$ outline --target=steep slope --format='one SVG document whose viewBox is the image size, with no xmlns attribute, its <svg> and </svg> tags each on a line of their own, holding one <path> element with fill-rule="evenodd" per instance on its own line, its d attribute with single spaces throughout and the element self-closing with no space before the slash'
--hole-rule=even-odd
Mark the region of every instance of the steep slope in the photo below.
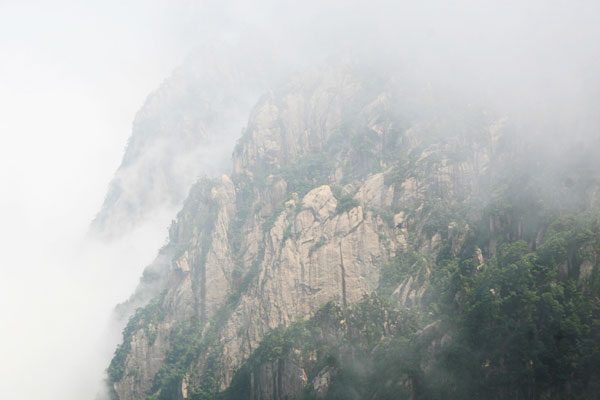
<svg viewBox="0 0 600 400">
<path fill-rule="evenodd" d="M 579 157 L 582 174 L 568 175 L 573 171 L 540 155 L 533 163 L 527 140 L 522 139 L 508 118 L 457 101 L 453 95 L 360 65 L 343 63 L 310 70 L 265 94 L 252 111 L 246 129 L 233 154 L 233 173 L 218 180 L 202 179 L 194 185 L 155 264 L 145 272 L 137 297 L 154 300 L 135 314 L 124 331 L 124 338 L 107 372 L 116 399 L 249 398 L 262 399 L 307 398 L 435 398 L 444 393 L 460 398 L 476 382 L 486 382 L 493 370 L 500 382 L 515 371 L 500 355 L 487 358 L 476 323 L 486 324 L 492 332 L 498 321 L 483 322 L 477 311 L 483 302 L 477 293 L 512 299 L 529 292 L 546 299 L 545 288 L 575 283 L 568 298 L 555 298 L 560 304 L 578 297 L 581 304 L 591 304 L 588 311 L 577 310 L 580 325 L 573 341 L 598 333 L 598 218 L 590 213 L 590 227 L 557 228 L 549 223 L 568 211 L 582 212 L 597 205 L 598 180 L 592 169 L 594 158 Z M 482 396 L 492 398 L 524 393 L 523 387 L 539 389 L 533 397 L 555 398 L 565 393 L 565 380 L 552 385 L 546 376 L 527 386 L 520 381 L 512 388 Z M 480 355 L 464 364 L 465 386 L 447 368 L 457 354 L 445 352 L 454 345 Z M 572 373 L 579 393 L 592 393 L 590 378 L 576 368 Z M 497 279 L 511 279 L 514 269 L 528 276 L 506 289 Z M 520 306 L 515 302 L 495 314 L 501 320 Z M 542 189 L 556 179 L 554 196 L 547 197 Z M 581 360 L 583 348 L 566 351 L 572 359 Z M 539 317 L 536 302 L 525 319 Z M 570 232 L 577 238 L 579 228 L 588 233 L 573 242 Z M 545 273 L 534 272 L 543 264 Z M 556 314 L 557 322 L 567 317 Z"/>
<path fill-rule="evenodd" d="M 166 211 L 175 213 L 181 206 L 191 186 L 199 176 L 214 176 L 228 170 L 230 152 L 246 121 L 247 114 L 256 99 L 281 72 L 264 62 L 269 58 L 264 50 L 240 44 L 235 46 L 223 45 L 198 49 L 149 97 L 134 119 L 132 132 L 122 162 L 111 183 L 102 208 L 92 223 L 92 232 L 105 237 L 117 236 L 128 231 L 153 214 Z"/>
</svg>

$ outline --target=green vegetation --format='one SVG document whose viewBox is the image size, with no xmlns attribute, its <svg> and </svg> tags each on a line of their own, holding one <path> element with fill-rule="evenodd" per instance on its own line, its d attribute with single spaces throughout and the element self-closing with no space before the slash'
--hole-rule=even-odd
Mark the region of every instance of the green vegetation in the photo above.
<svg viewBox="0 0 600 400">
<path fill-rule="evenodd" d="M 238 289 L 229 295 L 224 303 L 220 305 L 209 322 L 206 332 L 204 332 L 205 326 L 196 317 L 176 327 L 172 331 L 170 337 L 170 346 L 164 363 L 155 377 L 152 389 L 152 393 L 160 392 L 158 400 L 169 400 L 175 398 L 179 395 L 182 380 L 190 365 L 202 355 L 207 354 L 209 358 L 202 374 L 202 386 L 194 389 L 192 398 L 199 399 L 210 399 L 213 393 L 217 392 L 219 385 L 219 381 L 216 375 L 218 368 L 218 359 L 221 349 L 218 340 L 219 334 L 250 284 L 257 276 L 264 253 L 264 248 L 238 286 Z"/>
<path fill-rule="evenodd" d="M 418 399 L 466 399 L 537 398 L 543 393 L 554 398 L 587 398 L 600 387 L 600 376 L 596 367 L 600 362 L 600 305 L 597 278 L 592 274 L 585 289 L 578 287 L 573 277 L 558 278 L 558 265 L 567 262 L 575 272 L 578 264 L 600 253 L 600 217 L 587 215 L 561 217 L 549 226 L 544 242 L 535 251 L 523 240 L 504 241 L 495 257 L 489 258 L 484 266 L 476 267 L 472 258 L 478 235 L 470 235 L 463 252 L 455 256 L 443 251 L 434 262 L 413 251 L 402 253 L 382 268 L 379 291 L 346 309 L 332 302 L 326 304 L 307 321 L 299 321 L 286 328 L 280 327 L 268 334 L 235 376 L 231 385 L 225 392 L 205 391 L 200 399 L 232 400 L 249 397 L 251 373 L 256 376 L 264 364 L 282 362 L 292 357 L 307 368 L 309 382 L 325 370 L 331 371 L 332 377 L 326 399 L 361 399 L 365 398 L 400 399 L 413 395 Z M 417 309 L 400 311 L 386 298 L 400 283 L 426 268 L 431 268 L 431 288 L 426 296 L 428 315 Z M 310 382 L 303 395 L 303 399 L 315 399 Z M 308 363 L 311 353 L 317 358 Z"/>
<path fill-rule="evenodd" d="M 263 224 L 262 228 L 263 232 L 269 232 L 273 227 L 276 221 L 281 214 L 284 210 L 284 209 L 283 205 L 278 205 L 275 209 L 273 213 Z"/>
<path fill-rule="evenodd" d="M 557 279 L 558 264 L 564 262 L 569 252 L 576 254 L 578 249 L 597 244 L 600 237 L 597 217 L 560 217 L 551 227 L 542 245 L 535 251 L 531 251 L 527 243 L 519 240 L 502 244 L 496 257 L 492 258 L 479 273 L 458 268 L 446 283 L 463 296 L 464 302 L 455 306 L 459 315 L 458 319 L 445 316 L 454 326 L 456 338 L 455 347 L 447 349 L 439 355 L 440 359 L 459 357 L 455 371 L 445 373 L 454 379 L 446 385 L 437 381 L 430 386 L 448 393 L 457 393 L 453 398 L 463 398 L 458 385 L 473 398 L 487 397 L 491 393 L 497 394 L 492 398 L 526 398 L 533 393 L 551 393 L 558 397 L 586 398 L 590 385 L 600 385 L 600 377 L 591 365 L 600 365 L 600 349 L 597 345 L 600 334 L 600 303 L 597 296 L 598 287 L 590 287 L 584 293 L 572 278 Z"/>
<path fill-rule="evenodd" d="M 167 360 L 157 376 L 153 390 L 161 400 L 173 399 L 181 388 L 181 380 L 193 361 L 208 356 L 205 371 L 200 371 L 202 386 L 190 388 L 189 399 L 213 399 L 226 400 L 248 398 L 251 380 L 266 363 L 280 363 L 297 356 L 306 369 L 309 381 L 303 394 L 305 399 L 316 398 L 310 382 L 326 369 L 332 373 L 327 399 L 400 398 L 433 399 L 586 398 L 600 390 L 600 346 L 600 276 L 596 259 L 600 253 L 600 217 L 592 214 L 553 216 L 537 202 L 531 186 L 510 182 L 495 189 L 492 202 L 484 207 L 476 198 L 460 207 L 448 205 L 432 194 L 420 210 L 407 208 L 407 217 L 421 221 L 410 226 L 409 248 L 382 266 L 377 293 L 350 307 L 344 308 L 331 302 L 315 312 L 312 318 L 272 330 L 240 368 L 227 391 L 219 392 L 219 333 L 252 281 L 256 279 L 264 253 L 263 249 L 252 266 L 234 279 L 236 288 L 211 319 L 208 330 L 197 320 L 173 329 Z M 288 189 L 302 195 L 314 187 L 328 182 L 332 166 L 320 156 L 310 156 L 280 172 L 288 184 Z M 241 231 L 253 207 L 255 186 L 249 181 L 239 183 L 238 212 L 230 228 L 230 239 L 240 266 L 243 253 Z M 419 304 L 413 311 L 399 310 L 390 297 L 392 291 L 411 277 L 428 288 Z M 428 239 L 437 233 L 442 235 L 442 249 L 434 256 L 418 253 L 419 240 Z M 337 213 L 347 212 L 358 205 L 351 195 L 341 196 L 337 186 Z M 119 364 L 123 369 L 127 348 L 126 342 L 117 351 L 111 376 L 120 379 Z M 451 249 L 448 227 L 452 221 L 460 224 L 461 245 Z M 593 259 L 596 265 L 583 282 L 579 282 L 580 265 Z M 281 205 L 263 224 L 263 231 L 270 230 L 283 209 Z M 371 210 L 391 226 L 394 216 L 390 210 Z M 477 249 L 483 250 L 487 261 L 481 266 L 473 257 Z M 405 172 L 398 167 L 387 179 L 402 180 Z M 311 255 L 326 242 L 320 237 L 308 250 Z M 284 234 L 284 241 L 292 236 L 289 225 Z M 541 229 L 546 233 L 540 244 L 537 234 Z"/>
<path fill-rule="evenodd" d="M 326 239 L 322 237 L 321 237 L 310 247 L 309 252 L 309 256 L 313 255 L 312 254 L 326 243 Z"/>
<path fill-rule="evenodd" d="M 292 226 L 291 224 L 287 226 L 283 233 L 282 239 L 281 241 L 281 245 L 282 249 L 284 247 L 287 240 L 292 237 Z"/>
<path fill-rule="evenodd" d="M 427 257 L 410 250 L 406 252 L 401 253 L 388 263 L 381 266 L 379 285 L 378 291 L 381 295 L 387 296 L 391 295 L 394 290 L 404 281 L 418 272 L 422 268 L 427 266 Z"/>
<path fill-rule="evenodd" d="M 317 153 L 315 154 L 310 154 L 299 159 L 293 164 L 283 167 L 277 172 L 284 178 L 287 183 L 287 188 L 289 193 L 298 193 L 301 199 L 307 193 L 314 188 L 329 183 L 330 177 L 334 169 L 333 161 L 325 153 Z"/>
<path fill-rule="evenodd" d="M 375 295 L 364 297 L 362 301 L 349 308 L 343 308 L 333 302 L 328 302 L 315 312 L 312 318 L 306 321 L 300 320 L 285 328 L 277 328 L 267 334 L 259 346 L 236 374 L 231 385 L 226 391 L 206 398 L 229 400 L 250 398 L 250 373 L 257 374 L 261 365 L 288 360 L 292 355 L 306 361 L 315 353 L 317 358 L 307 373 L 311 381 L 323 368 L 332 367 L 340 370 L 332 384 L 328 398 L 358 398 L 353 396 L 347 397 L 349 393 L 359 388 L 358 393 L 365 394 L 372 391 L 373 376 L 363 367 L 367 366 L 359 360 L 368 360 L 370 353 L 379 345 L 387 343 L 385 330 L 391 330 L 399 337 L 407 337 L 413 334 L 417 326 L 413 315 L 409 313 L 400 313 L 394 310 L 391 305 Z M 314 398 L 311 389 L 307 386 L 303 398 Z M 356 362 L 350 362 L 354 357 Z M 292 352 L 299 351 L 300 355 Z"/>
<path fill-rule="evenodd" d="M 424 209 L 423 212 L 427 214 L 422 230 L 423 234 L 428 238 L 430 238 L 436 233 L 440 233 L 444 239 L 447 238 L 448 228 L 449 225 L 452 220 L 457 218 L 460 214 L 446 205 L 440 202 L 436 202 L 432 204 L 428 204 Z"/>
<path fill-rule="evenodd" d="M 348 211 L 358 206 L 359 202 L 358 201 L 354 199 L 352 195 L 346 195 L 341 197 L 338 201 L 336 208 L 336 214 L 340 214 Z"/>
<path fill-rule="evenodd" d="M 118 382 L 123 378 L 125 371 L 126 359 L 131 350 L 131 341 L 134 334 L 143 328 L 150 344 L 154 343 L 156 336 L 155 324 L 163 319 L 166 312 L 162 309 L 161 304 L 164 294 L 143 308 L 138 308 L 133 316 L 129 320 L 127 325 L 123 331 L 123 342 L 117 348 L 107 370 L 108 377 L 111 382 Z"/>
<path fill-rule="evenodd" d="M 377 208 L 369 207 L 368 210 L 372 212 L 375 217 L 379 217 L 390 227 L 394 227 L 393 225 L 394 217 L 394 213 L 391 211 Z"/>
<path fill-rule="evenodd" d="M 231 292 L 209 320 L 192 319 L 172 328 L 166 359 L 155 379 L 150 400 L 166 400 L 180 397 L 182 378 L 191 371 L 202 385 L 189 388 L 189 400 L 249 398 L 251 382 L 267 366 L 280 368 L 288 360 L 301 364 L 309 379 L 302 398 L 315 399 L 313 380 L 325 371 L 332 375 L 326 399 L 484 399 L 593 398 L 600 390 L 600 226 L 598 214 L 567 215 L 563 205 L 581 204 L 563 193 L 551 209 L 539 196 L 541 178 L 518 172 L 534 170 L 525 164 L 507 172 L 491 171 L 504 177 L 488 179 L 472 194 L 458 177 L 441 176 L 473 155 L 473 145 L 458 146 L 486 127 L 477 111 L 469 117 L 453 116 L 451 110 L 430 117 L 430 126 L 399 146 L 403 129 L 413 125 L 405 121 L 393 121 L 394 132 L 381 135 L 368 127 L 358 114 L 363 104 L 356 99 L 342 119 L 342 125 L 319 150 L 272 171 L 259 164 L 249 176 L 235 176 L 237 195 L 236 213 L 227 230 L 234 264 Z M 316 187 L 328 184 L 337 200 L 337 215 L 359 206 L 352 194 L 342 195 L 342 186 L 383 170 L 385 185 L 395 185 L 393 205 L 385 209 L 368 208 L 389 226 L 380 223 L 379 239 L 388 241 L 396 256 L 381 266 L 377 291 L 346 308 L 329 301 L 309 318 L 271 331 L 237 371 L 228 390 L 220 392 L 221 331 L 252 283 L 258 278 L 266 249 L 260 247 L 252 265 L 248 265 L 244 232 L 251 217 L 265 206 L 256 200 L 268 182 L 287 181 L 288 200 L 296 192 L 300 198 Z M 197 186 L 170 232 L 176 256 L 189 248 L 189 238 L 200 239 L 202 250 L 193 273 L 202 273 L 217 207 L 210 199 L 211 180 Z M 108 369 L 111 382 L 122 380 L 133 334 L 143 328 L 150 342 L 156 340 L 155 322 L 161 319 L 160 302 L 136 312 L 124 331 L 124 339 Z M 391 294 L 409 278 L 425 293 L 411 310 L 401 308 Z M 406 247 L 392 241 L 394 212 L 405 212 Z M 282 203 L 261 223 L 264 235 L 270 231 L 285 208 Z M 404 196 L 399 186 L 410 176 L 419 179 L 416 195 Z M 588 178 L 568 179 L 569 186 L 585 192 Z M 308 255 L 313 255 L 327 240 L 315 237 Z M 429 240 L 438 233 L 441 237 L 440 247 L 432 252 Z M 294 235 L 289 223 L 283 233 L 282 245 Z M 402 110 L 402 118 L 410 121 L 415 112 Z M 295 212 L 301 212 L 302 202 L 297 202 Z M 193 366 L 201 359 L 202 370 Z M 195 274 L 194 286 L 202 279 Z M 489 171 L 496 167 L 490 160 Z M 238 327 L 241 336 L 246 328 Z"/>
<path fill-rule="evenodd" d="M 228 234 L 236 266 L 232 278 L 234 289 L 214 313 L 210 320 L 206 322 L 196 318 L 184 322 L 172 329 L 169 339 L 170 346 L 167 352 L 165 360 L 155 377 L 151 391 L 157 400 L 170 400 L 180 395 L 181 385 L 182 380 L 192 363 L 202 356 L 208 357 L 203 371 L 201 371 L 202 386 L 191 389 L 189 399 L 212 399 L 219 386 L 218 367 L 218 362 L 221 350 L 218 340 L 219 335 L 238 303 L 241 297 L 258 275 L 264 256 L 264 247 L 260 248 L 253 263 L 246 271 L 243 267 L 243 255 L 246 250 L 242 247 L 243 239 L 242 229 L 250 214 L 254 201 L 254 192 L 252 184 L 246 179 L 238 183 L 239 190 L 238 194 L 237 213 L 230 223 Z M 195 267 L 195 273 L 203 272 L 204 264 Z M 203 226 L 205 230 L 212 230 L 212 224 Z M 204 262 L 206 254 L 202 252 L 200 262 Z M 276 209 L 275 214 L 282 213 L 282 209 Z M 277 216 L 272 216 L 273 224 Z M 211 237 L 205 233 L 204 237 Z M 210 242 L 203 249 L 208 248 Z"/>
</svg>

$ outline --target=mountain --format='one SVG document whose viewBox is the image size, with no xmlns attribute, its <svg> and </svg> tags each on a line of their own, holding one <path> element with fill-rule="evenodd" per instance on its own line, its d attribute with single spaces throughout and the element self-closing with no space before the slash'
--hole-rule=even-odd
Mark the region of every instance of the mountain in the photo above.
<svg viewBox="0 0 600 400">
<path fill-rule="evenodd" d="M 227 171 L 232 147 L 243 128 L 249 111 L 255 100 L 281 73 L 280 69 L 265 62 L 270 57 L 265 49 L 246 45 L 215 45 L 198 49 L 188 57 L 160 87 L 148 97 L 134 119 L 132 133 L 127 145 L 121 164 L 111 182 L 102 208 L 91 224 L 91 232 L 103 238 L 114 238 L 127 232 L 154 215 L 162 213 L 173 214 L 180 208 L 192 184 L 201 176 L 214 176 Z"/>
<path fill-rule="evenodd" d="M 114 399 L 265 399 L 598 398 L 600 383 L 600 266 L 600 187 L 595 150 L 586 140 L 552 141 L 552 136 L 528 134 L 522 121 L 453 91 L 410 76 L 406 71 L 342 58 L 298 73 L 265 91 L 252 108 L 242 135 L 233 149 L 231 174 L 196 180 L 169 230 L 169 240 L 145 272 L 134 296 L 121 307 L 124 312 L 144 303 L 130 318 L 107 372 L 109 385 Z M 173 130 L 166 146 L 147 166 L 194 146 L 179 143 L 191 125 L 169 125 Z M 125 158 L 140 160 L 153 153 L 137 143 L 158 143 L 158 135 L 135 133 Z M 223 98 L 219 100 L 218 126 L 241 109 Z M 174 114 L 202 107 L 202 103 L 187 104 L 172 102 Z M 152 189 L 159 197 L 180 198 L 165 184 Z M 148 117 L 147 133 L 163 125 Z M 201 157 L 189 157 L 189 162 L 203 169 Z M 223 86 L 226 93 L 233 93 L 240 83 Z M 220 87 L 220 75 L 211 80 L 209 87 Z M 145 188 L 131 183 L 142 198 Z M 176 168 L 163 173 L 176 177 Z M 560 143 L 560 158 L 553 150 Z"/>
</svg>

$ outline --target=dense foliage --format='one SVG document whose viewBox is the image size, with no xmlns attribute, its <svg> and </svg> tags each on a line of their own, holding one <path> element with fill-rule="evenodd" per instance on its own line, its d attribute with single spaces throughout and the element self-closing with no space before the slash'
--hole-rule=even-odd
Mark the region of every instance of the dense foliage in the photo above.
<svg viewBox="0 0 600 400">
<path fill-rule="evenodd" d="M 584 215 L 558 218 L 549 228 L 543 244 L 533 252 L 525 241 L 515 241 L 502 245 L 497 255 L 479 269 L 469 270 L 468 262 L 461 260 L 462 266 L 455 271 L 454 278 L 461 281 L 458 293 L 464 298 L 455 308 L 460 317 L 453 321 L 456 331 L 456 344 L 461 351 L 446 350 L 439 357 L 454 357 L 461 375 L 468 372 L 470 379 L 455 377 L 455 387 L 468 388 L 470 398 L 537 398 L 543 395 L 558 398 L 587 398 L 597 390 L 600 380 L 597 368 L 600 364 L 600 303 L 598 297 L 597 277 L 593 275 L 578 283 L 575 272 L 592 253 L 600 251 L 600 229 L 598 216 Z M 566 268 L 566 273 L 559 277 L 561 268 Z"/>
</svg>

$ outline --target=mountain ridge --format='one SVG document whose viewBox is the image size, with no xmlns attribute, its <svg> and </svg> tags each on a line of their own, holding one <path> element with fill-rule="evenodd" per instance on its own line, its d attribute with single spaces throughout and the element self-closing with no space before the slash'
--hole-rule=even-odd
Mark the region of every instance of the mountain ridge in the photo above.
<svg viewBox="0 0 600 400">
<path fill-rule="evenodd" d="M 516 364 L 507 369 L 492 349 L 484 349 L 477 335 L 463 342 L 477 313 L 477 300 L 491 307 L 494 316 L 508 318 L 493 302 L 512 296 L 530 306 L 534 320 L 544 307 L 531 293 L 563 303 L 589 295 L 590 312 L 577 314 L 584 327 L 572 334 L 586 345 L 585 329 L 597 331 L 598 217 L 590 213 L 587 229 L 582 222 L 558 226 L 561 215 L 595 209 L 598 180 L 590 169 L 555 188 L 560 195 L 549 197 L 540 189 L 561 166 L 539 154 L 534 160 L 509 118 L 471 105 L 428 86 L 422 87 L 376 69 L 345 63 L 311 69 L 263 95 L 253 109 L 243 135 L 234 149 L 232 175 L 196 182 L 169 232 L 170 240 L 145 274 L 137 296 L 152 301 L 132 316 L 108 371 L 114 399 L 304 398 L 394 398 L 390 384 L 407 398 L 437 398 L 443 393 L 462 399 L 468 393 L 488 398 L 535 393 L 536 398 L 558 398 L 571 390 L 560 381 L 552 387 L 541 372 Z M 536 377 L 532 382 L 497 388 L 489 396 L 469 377 L 461 388 L 459 373 L 481 375 L 481 381 L 496 384 L 493 377 L 515 372 Z M 466 360 L 462 371 L 449 370 L 446 361 L 455 345 L 481 350 L 485 369 L 475 360 Z M 599 378 L 575 368 L 578 393 L 591 394 Z M 390 382 L 352 368 L 359 365 L 358 353 Z M 503 277 L 515 273 L 520 277 L 507 293 L 493 285 L 507 285 Z M 553 284 L 568 290 L 569 296 L 546 292 Z M 390 329 L 405 317 L 412 321 L 409 329 Z M 575 255 L 585 247 L 585 254 L 563 261 L 563 247 Z M 325 354 L 307 344 L 307 340 L 325 345 Z M 352 384 L 350 377 L 367 384 L 366 392 Z M 381 370 L 380 359 L 400 367 Z M 586 360 L 579 347 L 566 353 Z M 388 357 L 374 350 L 391 345 Z M 555 249 L 547 243 L 548 233 L 559 245 Z M 535 362 L 546 368 L 549 361 L 543 357 Z M 594 165 L 594 159 L 580 158 L 584 164 Z M 544 346 L 552 344 L 552 338 L 542 338 Z M 314 320 L 325 313 L 324 325 Z M 472 291 L 493 296 L 473 297 Z M 533 333 L 546 323 L 537 321 Z M 556 314 L 558 322 L 568 317 Z"/>
</svg>

